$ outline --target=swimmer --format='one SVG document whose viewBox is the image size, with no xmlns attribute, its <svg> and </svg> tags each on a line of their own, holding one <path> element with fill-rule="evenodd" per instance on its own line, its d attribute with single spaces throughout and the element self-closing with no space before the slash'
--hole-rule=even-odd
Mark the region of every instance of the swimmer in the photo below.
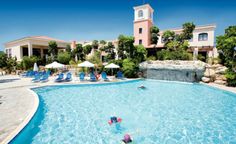
<svg viewBox="0 0 236 144">
<path fill-rule="evenodd" d="M 123 120 L 121 118 L 117 118 L 116 116 L 112 116 L 108 122 L 111 126 L 113 123 L 119 123 Z"/>
<path fill-rule="evenodd" d="M 142 89 L 146 89 L 147 88 L 143 85 L 139 86 L 138 88 Z"/>
<path fill-rule="evenodd" d="M 125 134 L 123 139 L 122 140 L 122 144 L 127 144 L 132 143 L 132 140 L 130 135 L 129 134 Z"/>
</svg>

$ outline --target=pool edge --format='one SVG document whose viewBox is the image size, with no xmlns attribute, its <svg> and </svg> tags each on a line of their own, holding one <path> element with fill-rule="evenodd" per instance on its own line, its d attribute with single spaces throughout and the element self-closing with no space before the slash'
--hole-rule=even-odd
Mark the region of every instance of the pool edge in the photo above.
<svg viewBox="0 0 236 144">
<path fill-rule="evenodd" d="M 94 85 L 104 84 L 104 83 L 82 83 L 80 84 L 57 84 L 59 85 L 52 84 L 41 86 L 43 85 L 34 86 L 27 88 L 26 88 L 31 94 L 34 98 L 33 97 L 34 101 L 33 99 L 33 105 L 32 109 L 22 123 L 1 142 L 0 143 L 1 144 L 7 144 L 11 142 L 27 125 L 31 120 L 34 116 L 38 109 L 39 105 L 39 98 L 37 94 L 37 93 L 34 92 L 33 89 L 38 88 L 50 86 L 55 86 L 72 85 L 86 85 L 93 84 L 91 85 L 96 84 Z M 123 83 L 135 81 L 144 80 L 141 78 L 137 78 L 139 79 L 130 79 L 122 81 L 112 82 L 113 83 Z M 106 83 L 105 84 L 109 84 L 110 83 Z"/>
<path fill-rule="evenodd" d="M 13 140 L 25 127 L 28 124 L 35 114 L 38 108 L 39 104 L 39 98 L 37 94 L 32 90 L 30 89 L 32 88 L 27 88 L 28 91 L 30 91 L 31 95 L 34 97 L 32 110 L 30 111 L 28 115 L 20 125 L 12 132 L 0 143 L 3 144 L 7 144 Z"/>
<path fill-rule="evenodd" d="M 27 88 L 28 91 L 30 91 L 31 95 L 34 97 L 32 110 L 30 112 L 28 115 L 20 125 L 3 140 L 0 144 L 7 144 L 13 140 L 27 125 L 34 116 L 38 109 L 39 105 L 39 96 L 31 89 L 37 88 L 51 86 L 71 85 L 92 85 L 107 84 L 111 84 L 109 83 L 83 83 L 79 84 L 57 84 L 59 85 L 52 84 L 41 86 L 43 85 L 34 86 L 30 88 Z M 171 82 L 183 84 L 193 84 L 195 83 L 182 82 L 170 81 L 158 80 L 146 79 L 140 78 L 136 78 L 138 79 L 131 79 L 123 81 L 111 82 L 114 83 L 123 83 L 135 81 L 146 80 L 154 81 L 167 82 L 167 83 L 170 82 L 171 84 Z M 217 87 L 207 84 L 199 82 L 198 84 L 203 85 L 216 89 L 223 91 L 224 91 L 236 94 L 235 92 L 228 90 L 227 90 L 223 88 Z"/>
</svg>

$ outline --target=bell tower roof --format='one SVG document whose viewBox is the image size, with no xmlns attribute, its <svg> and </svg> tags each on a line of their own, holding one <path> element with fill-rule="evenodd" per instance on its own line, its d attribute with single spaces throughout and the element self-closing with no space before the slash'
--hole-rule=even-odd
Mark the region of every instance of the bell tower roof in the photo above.
<svg viewBox="0 0 236 144">
<path fill-rule="evenodd" d="M 150 5 L 151 4 L 146 4 L 142 5 L 133 7 L 134 9 L 135 10 L 144 9 L 148 8 L 153 14 L 154 10 Z"/>
<path fill-rule="evenodd" d="M 134 7 L 134 22 L 142 21 L 145 20 L 149 20 L 149 21 L 153 22 L 153 15 L 154 11 L 152 7 L 148 4 L 143 4 L 145 5 L 142 5 Z"/>
</svg>

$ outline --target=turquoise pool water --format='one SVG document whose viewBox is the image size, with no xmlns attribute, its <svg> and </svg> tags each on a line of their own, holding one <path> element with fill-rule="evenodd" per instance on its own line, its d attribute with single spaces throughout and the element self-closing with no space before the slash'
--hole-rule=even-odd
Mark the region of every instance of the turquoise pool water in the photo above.
<svg viewBox="0 0 236 144">
<path fill-rule="evenodd" d="M 10 143 L 15 144 L 26 144 L 30 143 L 37 144 L 42 144 L 46 143 L 55 144 L 67 143 L 80 144 L 120 144 L 124 134 L 130 133 L 134 140 L 134 144 L 170 144 L 174 143 L 183 144 L 190 144 L 236 143 L 236 95 L 231 93 L 199 84 L 194 84 L 167 82 L 148 80 L 138 80 L 138 81 L 110 84 L 87 85 L 56 86 L 33 89 L 39 96 L 40 100 L 40 105 L 36 114 L 30 122 L 16 138 Z M 123 119 L 119 127 L 111 126 L 107 123 L 111 115 L 115 115 Z M 142 90 L 136 88 L 141 85 L 145 85 L 148 89 Z"/>
</svg>

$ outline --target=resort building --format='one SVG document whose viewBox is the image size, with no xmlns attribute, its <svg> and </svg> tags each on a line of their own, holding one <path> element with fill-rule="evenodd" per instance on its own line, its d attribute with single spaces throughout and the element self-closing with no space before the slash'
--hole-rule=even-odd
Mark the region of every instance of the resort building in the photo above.
<svg viewBox="0 0 236 144">
<path fill-rule="evenodd" d="M 152 45 L 151 43 L 151 39 L 150 28 L 154 25 L 153 20 L 153 15 L 154 11 L 152 7 L 148 4 L 147 4 L 135 7 L 134 8 L 134 29 L 135 45 L 139 45 L 141 44 L 146 48 L 148 49 L 149 55 L 155 53 L 159 50 L 160 50 L 166 47 L 164 47 L 164 43 L 162 39 L 162 36 L 165 31 L 166 30 L 161 30 L 160 33 L 159 40 L 156 46 Z M 214 41 L 215 36 L 214 33 L 216 26 L 217 25 L 212 24 L 211 25 L 197 26 L 196 27 L 193 33 L 193 38 L 189 42 L 190 47 L 189 51 L 196 53 L 194 54 L 200 53 L 204 56 L 213 57 L 217 56 L 217 52 L 216 48 L 214 44 L 215 39 Z M 167 29 L 173 31 L 177 34 L 181 33 L 183 29 L 181 28 L 178 28 L 174 29 Z"/>
<path fill-rule="evenodd" d="M 5 44 L 5 51 L 8 56 L 16 56 L 18 61 L 22 60 L 23 56 L 30 56 L 32 55 L 44 57 L 48 54 L 48 41 L 56 41 L 59 49 L 65 49 L 67 45 L 71 45 L 72 50 L 79 43 L 83 45 L 93 44 L 91 41 L 83 41 L 75 42 L 77 41 L 68 42 L 45 36 L 30 36 L 32 37 L 27 37 L 9 42 Z M 133 35 L 135 39 L 134 45 L 143 45 L 148 51 L 148 55 L 155 55 L 157 51 L 165 48 L 163 43 L 162 36 L 165 31 L 161 29 L 158 43 L 155 46 L 151 44 L 151 38 L 150 29 L 154 24 L 153 20 L 153 16 L 154 10 L 149 4 L 145 4 L 140 6 L 134 7 L 134 24 Z M 189 48 L 189 52 L 193 52 L 195 55 L 200 54 L 206 57 L 217 57 L 217 50 L 214 44 L 215 38 L 214 32 L 215 32 L 216 25 L 212 24 L 211 25 L 197 26 L 196 27 L 193 33 L 193 38 L 189 42 L 190 46 Z M 177 28 L 175 29 L 167 29 L 176 32 L 174 33 L 179 34 L 182 32 L 182 28 Z M 118 46 L 118 40 L 111 40 L 116 49 Z M 107 54 L 103 53 L 101 54 L 104 56 Z"/>
<path fill-rule="evenodd" d="M 21 61 L 24 56 L 33 56 L 31 55 L 42 57 L 40 58 L 45 58 L 48 53 L 48 45 L 49 41 L 56 41 L 58 46 L 58 49 L 65 49 L 68 44 L 70 45 L 70 43 L 65 41 L 52 38 L 45 36 L 29 36 L 31 37 L 26 37 L 19 39 L 15 40 L 5 43 L 5 51 L 8 57 L 16 57 L 17 59 L 17 61 Z"/>
</svg>

